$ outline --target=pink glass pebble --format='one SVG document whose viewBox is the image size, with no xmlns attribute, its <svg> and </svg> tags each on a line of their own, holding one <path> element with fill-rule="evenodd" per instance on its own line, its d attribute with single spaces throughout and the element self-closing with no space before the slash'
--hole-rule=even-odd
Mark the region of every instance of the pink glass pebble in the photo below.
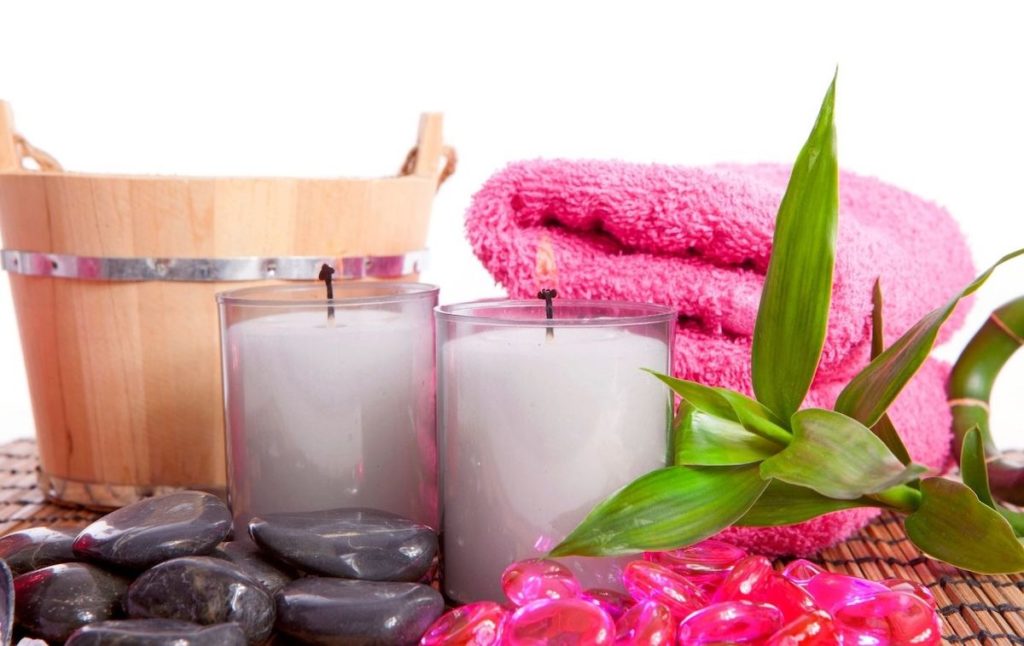
<svg viewBox="0 0 1024 646">
<path fill-rule="evenodd" d="M 921 583 L 898 578 L 891 578 L 881 581 L 881 584 L 894 591 L 902 592 L 912 594 L 928 604 L 933 609 L 938 608 L 933 594 L 929 588 Z"/>
<path fill-rule="evenodd" d="M 730 568 L 738 561 L 748 555 L 746 551 L 728 543 L 712 539 L 709 539 L 691 546 L 675 550 L 656 552 L 646 552 L 643 556 L 645 560 L 658 564 L 676 573 L 684 576 L 706 594 L 711 595 L 724 579 Z"/>
<path fill-rule="evenodd" d="M 631 608 L 635 605 L 635 601 L 629 595 L 613 590 L 596 588 L 586 590 L 581 594 L 580 598 L 593 604 L 607 612 L 612 619 L 616 621 Z"/>
<path fill-rule="evenodd" d="M 713 601 L 727 601 L 748 599 L 753 592 L 761 590 L 775 573 L 769 560 L 762 556 L 749 556 L 736 563 L 714 595 Z"/>
<path fill-rule="evenodd" d="M 888 592 L 889 588 L 879 583 L 855 577 L 828 572 L 824 572 L 813 578 L 808 584 L 806 588 L 819 608 L 834 614 L 835 610 L 839 607 L 881 592 Z"/>
<path fill-rule="evenodd" d="M 444 614 L 433 623 L 420 640 L 420 646 L 492 646 L 500 643 L 502 628 L 509 613 L 503 607 L 496 603 L 488 601 L 483 601 L 460 606 Z"/>
<path fill-rule="evenodd" d="M 844 605 L 834 612 L 835 624 L 843 644 L 863 646 L 933 646 L 941 643 L 941 635 L 938 615 L 926 602 L 911 594 L 900 592 L 888 591 Z"/>
<path fill-rule="evenodd" d="M 674 644 L 675 640 L 677 622 L 667 607 L 655 601 L 648 600 L 635 605 L 616 622 L 616 632 L 615 645 L 620 646 L 654 646 Z"/>
<path fill-rule="evenodd" d="M 781 574 L 794 583 L 805 588 L 812 578 L 824 571 L 821 567 L 814 563 L 804 559 L 797 559 L 786 565 Z"/>
<path fill-rule="evenodd" d="M 543 599 L 531 602 L 517 609 L 505 624 L 502 643 L 511 646 L 540 646 L 550 644 L 569 646 L 599 646 L 613 643 L 616 628 L 609 615 L 596 606 L 581 599 L 563 598 L 559 599 Z"/>
<path fill-rule="evenodd" d="M 675 619 L 680 620 L 707 604 L 707 597 L 700 589 L 685 578 L 658 564 L 646 561 L 632 561 L 624 568 L 623 581 L 626 588 L 636 601 L 654 600 L 668 607 Z"/>
<path fill-rule="evenodd" d="M 787 624 L 773 635 L 765 642 L 763 646 L 837 646 L 840 642 L 831 616 L 823 611 L 818 610 L 811 613 L 806 614 Z"/>
<path fill-rule="evenodd" d="M 723 572 L 729 569 L 738 561 L 747 556 L 746 551 L 731 544 L 713 539 L 709 539 L 688 547 L 675 550 L 643 553 L 644 559 L 661 565 L 679 574 L 687 576 Z"/>
<path fill-rule="evenodd" d="M 713 604 L 695 612 L 684 619 L 679 626 L 677 643 L 681 646 L 695 646 L 726 643 L 733 644 L 758 643 L 775 633 L 782 625 L 781 613 L 773 606 L 745 601 L 726 601 Z"/>
<path fill-rule="evenodd" d="M 569 568 L 556 561 L 545 559 L 529 559 L 513 563 L 503 572 L 501 582 L 504 593 L 514 605 L 521 606 L 536 600 L 574 598 L 579 596 L 582 589 L 575 576 Z"/>
<path fill-rule="evenodd" d="M 788 623 L 803 615 L 816 609 L 814 601 L 804 589 L 774 571 L 769 560 L 759 556 L 745 558 L 736 565 L 719 587 L 714 596 L 712 601 L 748 601 L 762 603 L 770 603 L 782 612 L 784 622 Z"/>
</svg>

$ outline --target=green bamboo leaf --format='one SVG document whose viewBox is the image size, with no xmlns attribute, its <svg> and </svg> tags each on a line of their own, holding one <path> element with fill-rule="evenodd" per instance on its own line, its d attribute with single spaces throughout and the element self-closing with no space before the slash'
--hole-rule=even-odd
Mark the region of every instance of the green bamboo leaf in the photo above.
<svg viewBox="0 0 1024 646">
<path fill-rule="evenodd" d="M 866 498 L 860 498 L 852 500 L 838 500 L 824 496 L 811 489 L 794 485 L 778 480 L 772 480 L 765 491 L 744 516 L 733 524 L 740 526 L 776 526 L 796 523 L 829 513 L 853 508 L 878 506 L 878 503 Z"/>
<path fill-rule="evenodd" d="M 950 316 L 961 299 L 973 293 L 981 287 L 998 266 L 1024 253 L 1024 249 L 1019 249 L 1001 258 L 947 303 L 924 317 L 852 379 L 840 394 L 835 406 L 836 410 L 869 426 L 875 425 L 928 356 L 941 326 Z"/>
<path fill-rule="evenodd" d="M 828 497 L 845 500 L 855 500 L 865 495 L 877 493 L 911 480 L 927 470 L 922 465 L 903 465 L 877 436 L 857 421 L 836 412 L 820 409 L 804 409 L 792 415 L 793 439 L 787 448 L 761 463 L 761 475 L 765 478 L 775 478 L 796 485 L 810 488 Z"/>
<path fill-rule="evenodd" d="M 912 460 L 899 434 L 887 413 L 883 413 L 878 422 L 870 428 L 904 465 L 909 465 Z M 871 359 L 875 358 L 884 351 L 883 296 L 880 280 L 876 279 L 873 291 L 872 338 Z"/>
<path fill-rule="evenodd" d="M 784 446 L 790 441 L 790 433 L 784 426 L 784 422 L 762 404 L 739 393 L 723 388 L 715 388 L 691 381 L 679 379 L 652 371 L 647 371 L 666 384 L 686 402 L 704 412 L 721 419 L 738 422 L 749 431 Z"/>
<path fill-rule="evenodd" d="M 978 497 L 981 502 L 994 509 L 1009 522 L 1016 536 L 1020 537 L 1024 536 L 1024 513 L 1004 507 L 996 502 L 990 490 L 984 444 L 984 439 L 978 426 L 974 426 L 964 435 L 960 460 L 961 476 L 964 482 Z"/>
<path fill-rule="evenodd" d="M 990 491 L 984 447 L 982 437 L 978 427 L 974 425 L 965 435 L 962 447 L 960 464 L 963 482 L 976 494 L 981 502 L 993 509 L 998 509 Z"/>
<path fill-rule="evenodd" d="M 1024 548 L 1006 519 L 980 501 L 977 495 L 966 485 L 943 478 L 926 478 L 921 483 L 922 500 L 918 509 L 906 518 L 905 524 L 908 536 L 922 552 L 960 568 L 983 574 L 1006 574 L 1024 571 Z"/>
<path fill-rule="evenodd" d="M 676 435 L 674 458 L 674 464 L 694 466 L 730 466 L 758 462 L 777 453 L 782 446 L 747 430 L 738 422 L 714 416 L 683 402 L 675 431 Z"/>
<path fill-rule="evenodd" d="M 761 494 L 768 483 L 761 479 L 756 465 L 729 467 L 697 467 L 675 466 L 656 470 L 641 477 L 598 504 L 575 530 L 550 552 L 552 556 L 610 556 L 652 550 L 673 549 L 700 541 L 716 533 L 740 518 Z"/>
<path fill-rule="evenodd" d="M 1005 519 L 1008 521 L 1015 534 L 1019 538 L 1024 538 L 1024 513 L 1017 511 L 1008 509 L 1002 506 L 999 506 L 996 511 Z"/>
<path fill-rule="evenodd" d="M 756 398 L 781 417 L 786 419 L 799 408 L 812 382 L 824 343 L 830 306 L 838 219 L 838 168 L 834 122 L 835 77 L 820 108 L 817 120 L 795 163 L 777 215 L 771 256 L 756 320 L 752 351 L 752 379 Z"/>
<path fill-rule="evenodd" d="M 644 369 L 667 385 L 686 402 L 698 409 L 720 418 L 739 422 L 739 416 L 728 401 L 713 388 L 700 383 L 676 378 L 650 370 Z"/>
<path fill-rule="evenodd" d="M 870 430 L 876 435 L 897 458 L 902 464 L 907 465 L 911 464 L 912 460 L 910 455 L 890 418 L 887 414 L 883 415 L 876 424 L 872 426 Z"/>
</svg>

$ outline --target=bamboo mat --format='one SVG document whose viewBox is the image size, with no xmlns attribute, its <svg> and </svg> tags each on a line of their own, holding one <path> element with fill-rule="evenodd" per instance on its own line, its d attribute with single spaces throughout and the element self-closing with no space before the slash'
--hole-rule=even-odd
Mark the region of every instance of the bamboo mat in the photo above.
<svg viewBox="0 0 1024 646">
<path fill-rule="evenodd" d="M 1024 575 L 1002 576 L 981 576 L 961 571 L 925 558 L 907 539 L 899 519 L 895 515 L 883 514 L 860 533 L 839 545 L 824 551 L 815 559 L 827 569 L 876 580 L 891 577 L 899 577 L 924 583 L 935 595 L 944 624 L 943 631 L 947 644 L 1001 644 L 1024 645 Z M 0 447 L 0 535 L 19 529 L 40 525 L 81 527 L 98 518 L 98 514 L 85 510 L 47 504 L 36 484 L 37 463 L 35 443 L 31 440 L 19 440 Z"/>
</svg>

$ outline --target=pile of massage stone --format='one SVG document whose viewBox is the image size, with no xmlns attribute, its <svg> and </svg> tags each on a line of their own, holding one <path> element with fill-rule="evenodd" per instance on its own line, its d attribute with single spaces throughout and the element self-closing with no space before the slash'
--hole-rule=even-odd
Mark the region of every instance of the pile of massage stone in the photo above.
<svg viewBox="0 0 1024 646">
<path fill-rule="evenodd" d="M 204 492 L 183 491 L 146 499 L 114 511 L 76 534 L 46 527 L 22 530 L 0 538 L 2 586 L 0 644 L 10 644 L 14 633 L 28 643 L 83 645 L 118 644 L 191 646 L 290 643 L 414 644 L 445 609 L 440 592 L 425 583 L 436 566 L 438 538 L 431 528 L 389 513 L 370 509 L 340 509 L 320 512 L 267 514 L 250 521 L 249 536 L 228 540 L 233 520 L 222 500 Z"/>
</svg>

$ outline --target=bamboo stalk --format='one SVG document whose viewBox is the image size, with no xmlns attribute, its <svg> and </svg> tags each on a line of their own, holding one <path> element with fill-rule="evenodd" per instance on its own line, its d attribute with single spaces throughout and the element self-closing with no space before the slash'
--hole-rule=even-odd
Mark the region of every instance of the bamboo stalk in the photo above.
<svg viewBox="0 0 1024 646">
<path fill-rule="evenodd" d="M 1004 458 L 992 439 L 989 422 L 989 401 L 993 384 L 1004 364 L 1024 342 L 1024 295 L 997 308 L 967 345 L 952 370 L 947 389 L 953 419 L 954 455 L 959 459 L 964 436 L 971 427 L 977 425 L 984 441 L 991 490 L 995 497 L 1019 505 L 1024 504 L 1024 465 Z"/>
</svg>

